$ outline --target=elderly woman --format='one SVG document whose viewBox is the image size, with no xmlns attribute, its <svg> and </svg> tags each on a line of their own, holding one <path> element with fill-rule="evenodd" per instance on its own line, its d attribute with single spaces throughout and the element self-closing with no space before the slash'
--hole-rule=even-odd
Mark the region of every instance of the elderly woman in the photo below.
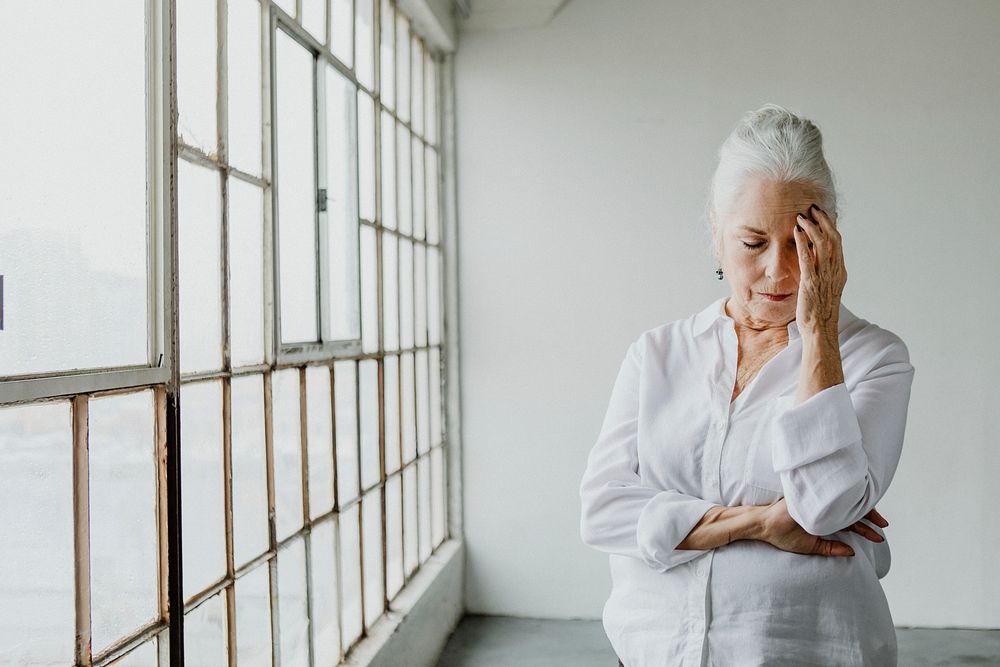
<svg viewBox="0 0 1000 667">
<path fill-rule="evenodd" d="M 645 331 L 627 349 L 596 444 L 590 452 L 581 485 L 581 537 L 586 545 L 609 554 L 613 585 L 603 613 L 604 629 L 625 667 L 783 665 L 896 665 L 896 641 L 892 618 L 879 580 L 889 571 L 889 552 L 882 529 L 889 524 L 874 509 L 892 480 L 900 456 L 914 370 L 905 344 L 897 335 L 853 314 L 840 301 L 846 278 L 834 185 L 816 125 L 774 104 L 746 114 L 721 148 L 706 212 L 722 274 L 727 277 L 732 291 L 692 316 Z"/>
</svg>

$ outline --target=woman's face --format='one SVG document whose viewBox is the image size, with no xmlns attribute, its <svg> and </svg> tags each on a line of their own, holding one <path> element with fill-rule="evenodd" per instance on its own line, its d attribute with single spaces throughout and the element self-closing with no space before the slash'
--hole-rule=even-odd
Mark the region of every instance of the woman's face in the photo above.
<svg viewBox="0 0 1000 667">
<path fill-rule="evenodd" d="M 795 318 L 800 274 L 796 244 L 793 234 L 798 212 L 808 215 L 810 204 L 820 205 L 818 191 L 812 186 L 800 183 L 780 183 L 759 178 L 750 178 L 729 211 L 720 212 L 716 222 L 715 239 L 721 265 L 732 289 L 729 310 L 736 320 L 755 328 L 785 326 Z M 783 299 L 768 298 L 767 294 L 786 295 Z"/>
</svg>

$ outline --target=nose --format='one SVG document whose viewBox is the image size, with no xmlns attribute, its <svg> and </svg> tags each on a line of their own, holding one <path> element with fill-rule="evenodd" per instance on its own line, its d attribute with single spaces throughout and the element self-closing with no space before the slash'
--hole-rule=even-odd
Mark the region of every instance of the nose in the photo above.
<svg viewBox="0 0 1000 667">
<path fill-rule="evenodd" d="M 776 244 L 772 244 L 768 250 L 766 257 L 765 273 L 767 278 L 773 286 L 785 283 L 794 273 L 794 269 L 797 265 L 798 259 L 795 249 L 778 248 Z"/>
</svg>

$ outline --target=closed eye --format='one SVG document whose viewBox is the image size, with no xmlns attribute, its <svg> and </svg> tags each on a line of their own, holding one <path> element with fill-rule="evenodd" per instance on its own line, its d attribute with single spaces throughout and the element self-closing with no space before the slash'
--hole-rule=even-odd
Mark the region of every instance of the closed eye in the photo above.
<svg viewBox="0 0 1000 667">
<path fill-rule="evenodd" d="M 761 247 L 763 244 L 763 242 L 759 242 L 755 244 L 751 244 L 744 242 L 742 242 L 744 246 L 748 248 L 755 249 Z"/>
</svg>

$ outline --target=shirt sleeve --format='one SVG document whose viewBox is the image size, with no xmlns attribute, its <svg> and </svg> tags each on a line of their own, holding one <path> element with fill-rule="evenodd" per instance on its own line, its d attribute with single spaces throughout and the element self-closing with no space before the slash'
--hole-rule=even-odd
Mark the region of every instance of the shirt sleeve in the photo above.
<svg viewBox="0 0 1000 667">
<path fill-rule="evenodd" d="M 909 362 L 908 349 L 897 337 L 885 350 L 871 370 L 849 391 L 845 383 L 828 387 L 796 406 L 794 396 L 784 396 L 775 400 L 775 413 L 771 423 L 772 463 L 780 477 L 789 515 L 811 535 L 830 535 L 855 523 L 871 510 L 884 495 L 894 475 L 901 453 L 914 368 Z"/>
<path fill-rule="evenodd" d="M 642 484 L 638 473 L 637 434 L 642 338 L 629 346 L 612 391 L 610 402 L 596 443 L 590 452 L 580 487 L 582 506 L 580 533 L 584 544 L 600 551 L 639 558 L 656 571 L 662 572 L 704 554 L 708 550 L 679 550 L 675 548 L 714 504 L 700 498 L 684 494 L 675 489 L 658 489 Z"/>
</svg>

